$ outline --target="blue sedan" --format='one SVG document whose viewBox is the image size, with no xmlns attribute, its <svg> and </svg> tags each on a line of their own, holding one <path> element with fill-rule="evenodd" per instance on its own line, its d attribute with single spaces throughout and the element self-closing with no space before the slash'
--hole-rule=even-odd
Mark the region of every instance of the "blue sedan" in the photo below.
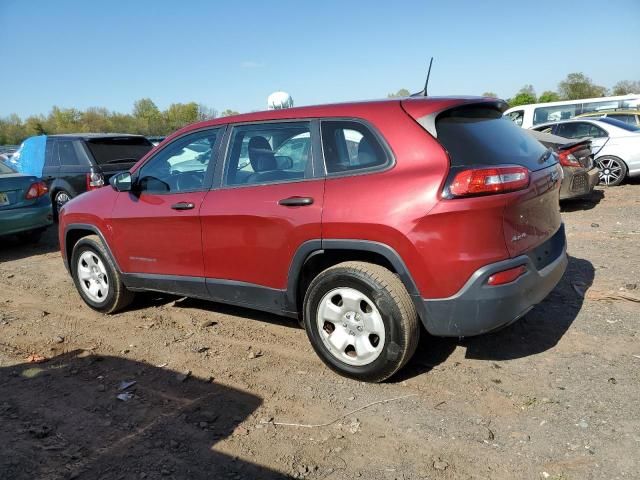
<svg viewBox="0 0 640 480">
<path fill-rule="evenodd" d="M 52 213 L 51 202 L 46 184 L 37 177 L 18 173 L 2 162 L 0 162 L 0 236 L 14 234 L 18 235 L 27 241 L 37 241 L 46 228 L 52 224 Z"/>
</svg>

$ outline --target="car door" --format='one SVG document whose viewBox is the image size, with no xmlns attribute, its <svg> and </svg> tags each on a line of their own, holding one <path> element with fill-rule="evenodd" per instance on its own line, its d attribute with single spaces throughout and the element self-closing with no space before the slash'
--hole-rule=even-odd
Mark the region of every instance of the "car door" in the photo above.
<svg viewBox="0 0 640 480">
<path fill-rule="evenodd" d="M 45 154 L 45 159 L 42 172 L 42 179 L 46 184 L 50 191 L 51 189 L 51 185 L 55 179 L 59 176 L 60 165 L 57 148 L 57 143 L 55 139 L 49 137 L 46 141 Z"/>
<path fill-rule="evenodd" d="M 209 187 L 223 128 L 214 128 L 199 131 L 181 136 L 165 146 L 134 171 L 132 192 L 119 192 L 112 214 L 113 242 L 123 271 L 127 273 L 128 284 L 135 286 L 138 280 L 146 288 L 202 297 L 204 290 L 201 226 L 199 216 L 200 207 Z"/>
<path fill-rule="evenodd" d="M 304 242 L 321 239 L 321 222 L 324 188 L 324 177 L 318 163 L 317 135 L 312 133 L 314 123 L 306 121 L 295 121 L 233 126 L 228 134 L 225 164 L 217 174 L 218 186 L 207 194 L 201 209 L 205 271 L 210 296 L 217 299 L 278 312 L 285 310 L 284 299 L 290 265 L 297 250 Z"/>
</svg>

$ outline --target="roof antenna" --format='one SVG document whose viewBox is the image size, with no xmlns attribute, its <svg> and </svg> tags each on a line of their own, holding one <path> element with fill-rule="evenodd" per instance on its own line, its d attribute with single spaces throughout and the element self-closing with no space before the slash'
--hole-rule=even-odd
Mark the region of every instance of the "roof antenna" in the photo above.
<svg viewBox="0 0 640 480">
<path fill-rule="evenodd" d="M 427 77 L 425 83 L 424 89 L 422 91 L 412 94 L 411 97 L 427 97 L 428 95 L 428 85 L 430 77 L 430 74 L 433 62 L 433 57 L 431 57 L 428 70 Z"/>
</svg>

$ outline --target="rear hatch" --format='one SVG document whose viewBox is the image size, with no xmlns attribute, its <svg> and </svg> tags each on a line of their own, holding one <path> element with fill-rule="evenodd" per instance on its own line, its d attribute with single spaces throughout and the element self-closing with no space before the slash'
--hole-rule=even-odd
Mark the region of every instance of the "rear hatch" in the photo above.
<svg viewBox="0 0 640 480">
<path fill-rule="evenodd" d="M 140 158 L 153 148 L 153 144 L 147 139 L 141 136 L 112 136 L 108 137 L 88 138 L 85 143 L 95 162 L 99 167 L 104 176 L 106 182 L 111 177 L 117 173 L 131 169 Z"/>
<path fill-rule="evenodd" d="M 512 257 L 528 252 L 551 238 L 562 227 L 559 206 L 559 195 L 561 171 L 554 154 L 511 121 L 502 117 L 502 110 L 496 102 L 476 102 L 450 108 L 430 118 L 415 119 L 424 126 L 429 125 L 435 128 L 427 128 L 431 133 L 435 133 L 438 141 L 446 150 L 450 159 L 450 171 L 447 182 L 451 182 L 458 173 L 472 169 L 493 168 L 506 165 L 523 167 L 529 170 L 529 184 L 516 191 L 500 194 L 504 199 L 502 227 L 507 250 Z"/>
<path fill-rule="evenodd" d="M 31 200 L 26 200 L 26 195 L 29 188 L 32 184 L 38 181 L 38 177 L 16 173 L 4 166 L 0 164 L 0 211 L 13 209 L 27 207 L 37 202 L 37 199 Z"/>
</svg>

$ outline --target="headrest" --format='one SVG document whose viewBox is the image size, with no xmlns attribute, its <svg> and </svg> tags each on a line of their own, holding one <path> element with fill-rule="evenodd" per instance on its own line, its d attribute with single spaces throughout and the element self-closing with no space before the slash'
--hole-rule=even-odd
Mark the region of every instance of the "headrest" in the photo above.
<svg viewBox="0 0 640 480">
<path fill-rule="evenodd" d="M 249 159 L 254 172 L 261 172 L 275 170 L 277 169 L 277 162 L 268 140 L 261 136 L 255 136 L 250 139 L 248 146 Z"/>
</svg>

